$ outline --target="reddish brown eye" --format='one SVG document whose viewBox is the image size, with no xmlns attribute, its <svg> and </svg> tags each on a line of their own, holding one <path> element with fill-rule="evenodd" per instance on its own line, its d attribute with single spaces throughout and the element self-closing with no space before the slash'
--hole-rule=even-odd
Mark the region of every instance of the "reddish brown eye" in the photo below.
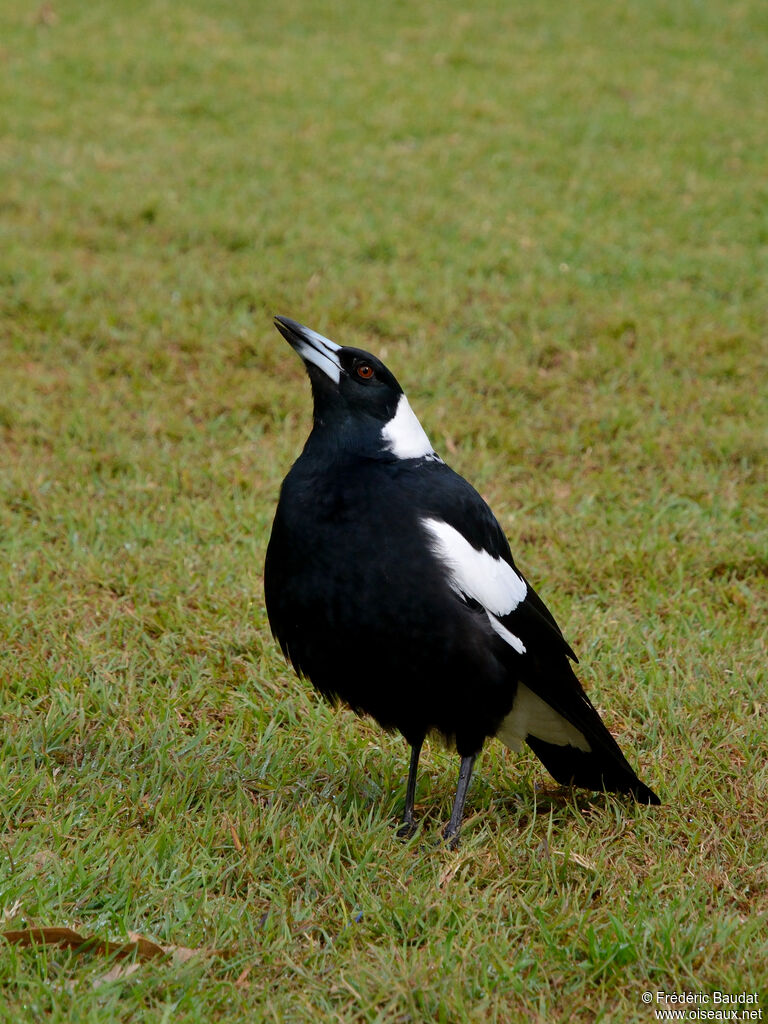
<svg viewBox="0 0 768 1024">
<path fill-rule="evenodd" d="M 356 367 L 356 373 L 361 379 L 368 380 L 372 378 L 374 374 L 373 368 L 368 364 L 363 363 Z"/>
</svg>

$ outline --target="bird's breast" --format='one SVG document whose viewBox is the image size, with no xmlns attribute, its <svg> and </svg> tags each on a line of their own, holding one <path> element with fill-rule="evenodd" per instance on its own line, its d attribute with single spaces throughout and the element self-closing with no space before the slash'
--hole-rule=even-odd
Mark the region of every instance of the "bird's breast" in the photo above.
<svg viewBox="0 0 768 1024">
<path fill-rule="evenodd" d="M 297 670 L 328 696 L 337 695 L 351 705 L 408 734 L 419 728 L 436 728 L 447 736 L 457 736 L 467 723 L 472 723 L 472 735 L 491 735 L 511 701 L 507 671 L 498 658 L 486 616 L 462 601 L 446 580 L 445 570 L 428 545 L 417 505 L 387 478 L 372 472 L 362 479 L 297 476 L 285 483 L 276 515 L 265 566 L 265 591 L 270 625 Z"/>
</svg>

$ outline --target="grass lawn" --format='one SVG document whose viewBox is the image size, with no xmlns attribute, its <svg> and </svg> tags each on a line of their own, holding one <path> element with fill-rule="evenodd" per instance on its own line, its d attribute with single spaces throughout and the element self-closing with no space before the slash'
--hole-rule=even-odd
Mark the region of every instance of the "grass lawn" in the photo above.
<svg viewBox="0 0 768 1024">
<path fill-rule="evenodd" d="M 95 1021 L 645 1022 L 656 1019 L 643 991 L 756 992 L 768 1013 L 768 671 L 768 457 L 768 8 L 758 0 L 619 3 L 353 3 L 140 0 L 122 5 L 63 0 L 27 5 L 0 1 L 0 931 L 59 926 L 117 944 L 136 933 L 173 950 L 166 958 L 117 961 L 103 950 L 2 944 L 0 1020 Z M 425 750 L 417 800 L 421 829 L 407 844 L 394 838 L 408 768 L 405 741 L 320 702 L 279 657 L 266 624 L 260 572 L 280 482 L 307 435 L 312 407 L 303 368 L 270 323 L 277 312 L 381 356 L 396 373 L 437 449 L 486 496 L 507 531 L 517 560 L 552 609 L 581 659 L 580 676 L 634 765 L 664 801 L 659 810 L 555 787 L 534 757 L 489 746 L 479 760 L 458 852 L 436 842 L 451 807 L 458 759 L 434 744 Z"/>
</svg>

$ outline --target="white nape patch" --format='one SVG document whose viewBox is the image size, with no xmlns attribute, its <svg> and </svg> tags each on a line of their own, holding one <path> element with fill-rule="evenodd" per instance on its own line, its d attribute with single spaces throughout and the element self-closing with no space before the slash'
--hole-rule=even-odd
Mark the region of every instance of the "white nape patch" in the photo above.
<svg viewBox="0 0 768 1024">
<path fill-rule="evenodd" d="M 399 399 L 395 414 L 385 425 L 382 429 L 382 436 L 390 451 L 398 458 L 403 459 L 417 458 L 435 455 L 432 446 L 423 428 L 411 408 L 406 396 L 402 394 Z"/>
<path fill-rule="evenodd" d="M 526 653 L 526 648 L 522 641 L 514 634 L 510 631 L 494 616 L 490 612 L 486 612 L 491 625 L 496 633 L 520 654 Z"/>
<path fill-rule="evenodd" d="M 432 550 L 446 568 L 451 587 L 459 593 L 479 601 L 488 612 L 494 615 L 508 615 L 526 598 L 527 584 L 508 563 L 501 558 L 493 557 L 488 551 L 475 549 L 462 534 L 442 520 L 423 518 L 422 522 L 432 538 Z M 505 630 L 507 640 L 515 647 L 515 643 L 508 639 L 512 634 Z M 492 623 L 498 633 L 504 626 Z"/>
<path fill-rule="evenodd" d="M 304 327 L 305 332 L 313 337 L 313 341 L 318 347 L 302 341 L 294 342 L 294 346 L 301 357 L 307 362 L 311 362 L 328 375 L 337 385 L 340 381 L 341 367 L 340 363 L 334 352 L 341 347 Z"/>
<path fill-rule="evenodd" d="M 512 709 L 502 722 L 495 736 L 508 747 L 517 752 L 521 751 L 523 742 L 529 735 L 548 743 L 565 746 L 569 745 L 585 752 L 590 752 L 592 748 L 582 733 L 526 686 L 518 682 L 518 689 Z"/>
</svg>

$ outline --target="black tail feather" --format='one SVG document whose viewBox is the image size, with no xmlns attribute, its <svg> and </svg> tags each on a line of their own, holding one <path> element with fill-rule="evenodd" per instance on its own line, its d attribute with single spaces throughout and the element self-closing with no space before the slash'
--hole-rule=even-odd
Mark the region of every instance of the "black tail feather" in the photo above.
<svg viewBox="0 0 768 1024">
<path fill-rule="evenodd" d="M 603 751 L 586 752 L 569 745 L 551 744 L 529 735 L 526 741 L 556 781 L 562 785 L 572 785 L 594 790 L 623 793 L 630 795 L 639 803 L 659 805 L 661 801 L 656 794 L 638 778 L 629 766 L 607 757 Z"/>
</svg>

